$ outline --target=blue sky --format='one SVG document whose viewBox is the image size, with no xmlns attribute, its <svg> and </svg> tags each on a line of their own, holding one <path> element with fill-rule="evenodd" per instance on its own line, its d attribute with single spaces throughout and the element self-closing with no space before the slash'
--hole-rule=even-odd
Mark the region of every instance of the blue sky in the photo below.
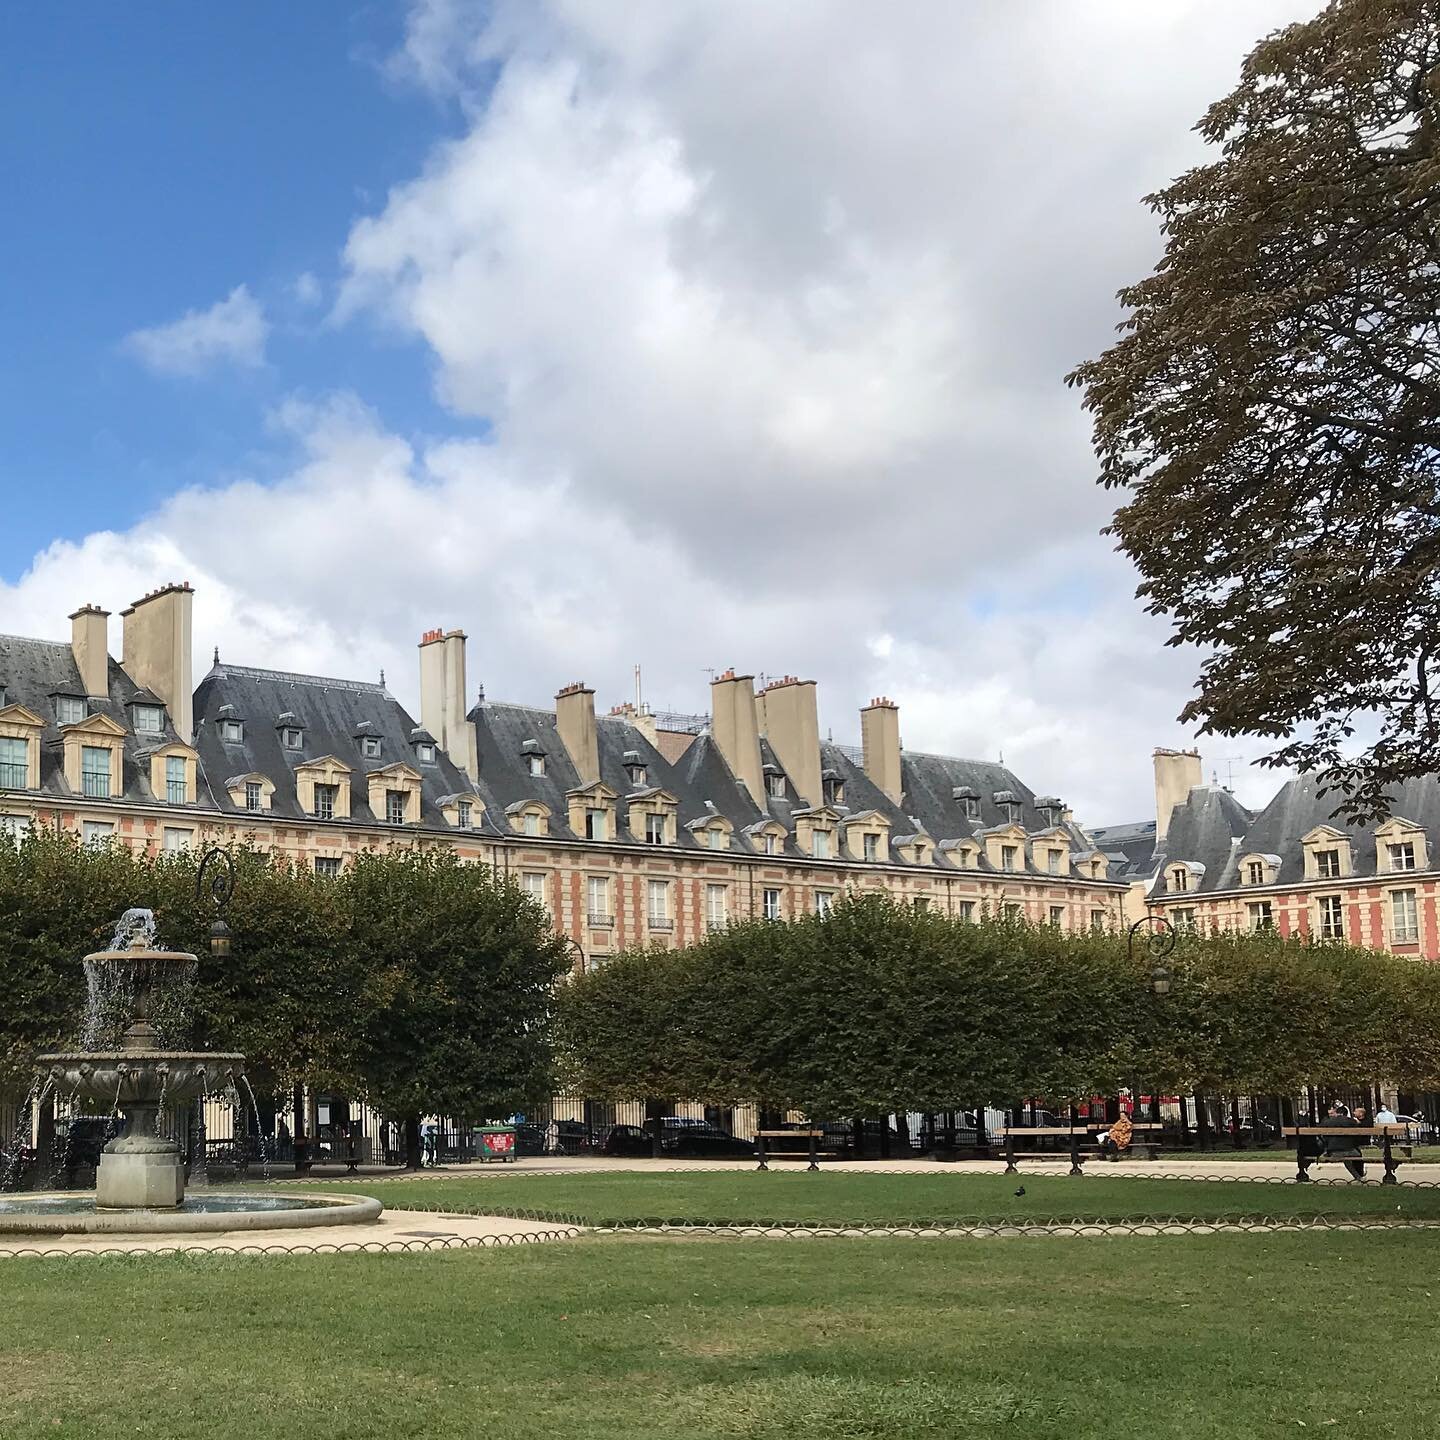
<svg viewBox="0 0 1440 1440">
<path fill-rule="evenodd" d="M 1060 794 L 1094 824 L 1131 818 L 1149 806 L 1149 748 L 1191 742 L 1177 721 L 1196 669 L 1133 599 L 1135 577 L 1100 533 L 1109 513 L 1067 370 L 1111 341 L 1117 290 L 1152 267 L 1160 241 L 1140 198 L 1204 156 L 1191 127 L 1265 31 L 1316 10 L 1319 0 L 1057 0 L 876 7 L 866 0 L 398 0 L 383 4 L 67 0 L 0 7 L 0 335 L 0 632 L 61 637 L 74 607 L 92 600 L 116 612 L 161 582 L 193 581 L 197 674 L 216 645 L 232 661 L 389 681 L 413 704 L 417 636 L 438 625 L 471 632 L 471 674 L 493 696 L 538 703 L 583 678 L 605 707 L 632 696 L 636 664 L 656 708 L 704 711 L 708 671 L 805 674 L 819 681 L 822 727 L 853 741 L 858 707 L 879 693 L 897 699 L 907 746 L 1008 761 L 1036 791 Z M 1260 746 L 1211 746 L 1215 768 Z M 1252 802 L 1274 790 L 1266 776 L 1237 782 Z"/>
<path fill-rule="evenodd" d="M 454 102 L 387 79 L 382 66 L 403 40 L 404 12 L 396 6 L 248 0 L 243 4 L 68 2 L 0 7 L 0 167 L 13 218 L 0 228 L 0 472 L 6 479 L 6 522 L 0 530 L 0 577 L 14 580 L 50 540 L 132 523 L 165 495 L 188 484 L 211 484 L 236 471 L 263 473 L 277 462 L 273 439 L 262 430 L 265 411 L 288 392 L 347 388 L 382 399 L 388 422 L 406 431 L 459 426 L 435 410 L 426 348 L 413 341 L 324 325 L 341 247 L 353 219 L 380 206 L 390 186 L 415 174 L 435 140 L 460 124 Z M 125 334 L 210 304 L 243 282 L 272 314 L 267 363 L 214 384 L 200 379 L 156 377 L 119 350 Z M 307 271 L 321 283 L 323 302 L 302 306 L 291 289 Z"/>
</svg>

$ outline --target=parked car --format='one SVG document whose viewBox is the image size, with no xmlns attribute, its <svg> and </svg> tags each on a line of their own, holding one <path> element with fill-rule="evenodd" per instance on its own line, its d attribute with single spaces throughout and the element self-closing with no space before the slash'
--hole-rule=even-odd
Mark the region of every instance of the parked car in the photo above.
<svg viewBox="0 0 1440 1440">
<path fill-rule="evenodd" d="M 749 1158 L 755 1153 L 752 1142 L 737 1139 L 715 1126 L 682 1117 L 665 1117 L 662 1125 L 661 1154 L 671 1158 Z M 600 1144 L 601 1154 L 625 1158 L 648 1157 L 653 1154 L 653 1138 L 650 1131 L 640 1126 L 624 1124 L 610 1127 Z"/>
<path fill-rule="evenodd" d="M 1409 1137 L 1413 1143 L 1428 1144 L 1433 1142 L 1435 1135 L 1435 1126 L 1422 1115 L 1407 1115 L 1401 1114 L 1396 1116 L 1396 1121 L 1409 1127 Z"/>
</svg>

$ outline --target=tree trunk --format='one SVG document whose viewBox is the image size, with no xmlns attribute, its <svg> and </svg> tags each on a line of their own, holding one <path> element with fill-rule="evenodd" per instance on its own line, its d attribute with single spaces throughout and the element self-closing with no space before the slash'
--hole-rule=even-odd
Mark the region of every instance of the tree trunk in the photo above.
<svg viewBox="0 0 1440 1440">
<path fill-rule="evenodd" d="M 420 1120 L 418 1115 L 406 1116 L 403 1123 L 404 1133 L 404 1142 L 407 1170 L 422 1170 L 422 1150 Z"/>
</svg>

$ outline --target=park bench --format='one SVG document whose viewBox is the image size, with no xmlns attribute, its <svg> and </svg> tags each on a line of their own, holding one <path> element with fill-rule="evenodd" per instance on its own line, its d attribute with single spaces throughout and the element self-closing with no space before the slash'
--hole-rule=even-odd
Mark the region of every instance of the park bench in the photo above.
<svg viewBox="0 0 1440 1440">
<path fill-rule="evenodd" d="M 1020 1159 L 1031 1159 L 1055 1161 L 1069 1157 L 1071 1175 L 1081 1175 L 1084 1162 L 1101 1158 L 1096 1135 L 1111 1128 L 1110 1123 L 1092 1123 L 1083 1126 L 1031 1127 L 1006 1127 L 1001 1132 L 1005 1147 L 1006 1173 L 1015 1173 L 1018 1168 L 1015 1162 Z M 1132 1142 L 1126 1149 L 1130 1152 L 1145 1150 L 1148 1159 L 1154 1159 L 1159 1149 L 1161 1124 L 1154 1122 L 1132 1122 Z M 1023 1143 L 1033 1137 L 1065 1138 L 1070 1143 L 1063 1149 L 1016 1150 L 1017 1139 Z"/>
<path fill-rule="evenodd" d="M 821 1129 L 760 1130 L 756 1131 L 755 1142 L 759 1170 L 769 1170 L 768 1160 L 808 1160 L 807 1170 L 818 1171 L 820 1152 L 819 1146 L 824 1133 Z M 783 1142 L 792 1148 L 780 1150 L 771 1147 L 771 1141 Z M 799 1149 L 794 1147 L 798 1141 L 805 1141 L 805 1148 Z"/>
<path fill-rule="evenodd" d="M 1342 1162 L 1357 1159 L 1354 1154 L 1308 1154 L 1300 1142 L 1302 1136 L 1332 1142 L 1379 1140 L 1381 1148 L 1380 1162 L 1385 1166 L 1381 1184 L 1397 1184 L 1396 1172 L 1400 1164 L 1412 1157 L 1412 1148 L 1408 1142 L 1408 1127 L 1404 1124 L 1334 1127 L 1307 1125 L 1282 1128 L 1283 1137 L 1296 1140 L 1297 1182 L 1309 1181 L 1308 1169 L 1312 1164 L 1330 1161 Z M 1358 1157 L 1361 1163 L 1375 1163 L 1375 1157 L 1367 1156 L 1362 1148 Z"/>
</svg>

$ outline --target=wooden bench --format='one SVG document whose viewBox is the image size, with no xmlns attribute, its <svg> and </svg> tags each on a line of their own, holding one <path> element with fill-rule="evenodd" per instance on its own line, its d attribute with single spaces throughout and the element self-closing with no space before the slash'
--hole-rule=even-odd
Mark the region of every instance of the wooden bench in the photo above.
<svg viewBox="0 0 1440 1440">
<path fill-rule="evenodd" d="M 1313 1164 L 1325 1161 L 1375 1163 L 1374 1157 L 1367 1157 L 1362 1148 L 1358 1154 L 1308 1154 L 1299 1142 L 1302 1136 L 1322 1141 L 1345 1143 L 1349 1139 L 1363 1144 L 1366 1139 L 1379 1140 L 1381 1148 L 1380 1160 L 1385 1169 L 1381 1184 L 1397 1184 L 1396 1171 L 1399 1165 L 1412 1157 L 1412 1145 L 1403 1142 L 1408 1139 L 1408 1128 L 1404 1123 L 1366 1126 L 1328 1126 L 1306 1125 L 1282 1128 L 1282 1136 L 1296 1140 L 1297 1182 L 1309 1181 L 1308 1169 Z"/>
<path fill-rule="evenodd" d="M 1132 1141 L 1121 1154 L 1144 1151 L 1147 1159 L 1154 1160 L 1159 1152 L 1161 1135 L 1164 1127 L 1160 1122 L 1147 1122 L 1131 1121 Z M 1097 1156 L 1104 1152 L 1098 1152 L 1098 1134 L 1112 1128 L 1113 1122 L 1091 1123 L 1086 1128 L 1097 1135 Z"/>
<path fill-rule="evenodd" d="M 1057 1127 L 1006 1127 L 1001 1132 L 1005 1147 L 1006 1173 L 1017 1173 L 1016 1160 L 1022 1158 L 1052 1161 L 1069 1157 L 1071 1175 L 1081 1175 L 1084 1162 L 1102 1157 L 1095 1136 L 1111 1128 L 1110 1122 L 1092 1122 L 1081 1126 Z M 1047 1137 L 1065 1137 L 1070 1142 L 1066 1150 L 1016 1150 L 1016 1138 Z M 1132 1139 L 1127 1151 L 1145 1150 L 1149 1159 L 1154 1159 L 1159 1149 L 1159 1138 L 1157 1133 L 1153 1138 Z M 1132 1122 L 1132 1134 L 1159 1132 L 1164 1126 L 1155 1122 Z"/>
<path fill-rule="evenodd" d="M 757 1130 L 755 1140 L 759 1170 L 769 1170 L 769 1159 L 784 1160 L 808 1160 L 807 1170 L 818 1171 L 820 1151 L 819 1145 L 824 1133 L 821 1129 Z M 802 1140 L 806 1142 L 806 1149 L 774 1150 L 768 1145 L 768 1141 L 780 1141 L 793 1143 Z"/>
</svg>

